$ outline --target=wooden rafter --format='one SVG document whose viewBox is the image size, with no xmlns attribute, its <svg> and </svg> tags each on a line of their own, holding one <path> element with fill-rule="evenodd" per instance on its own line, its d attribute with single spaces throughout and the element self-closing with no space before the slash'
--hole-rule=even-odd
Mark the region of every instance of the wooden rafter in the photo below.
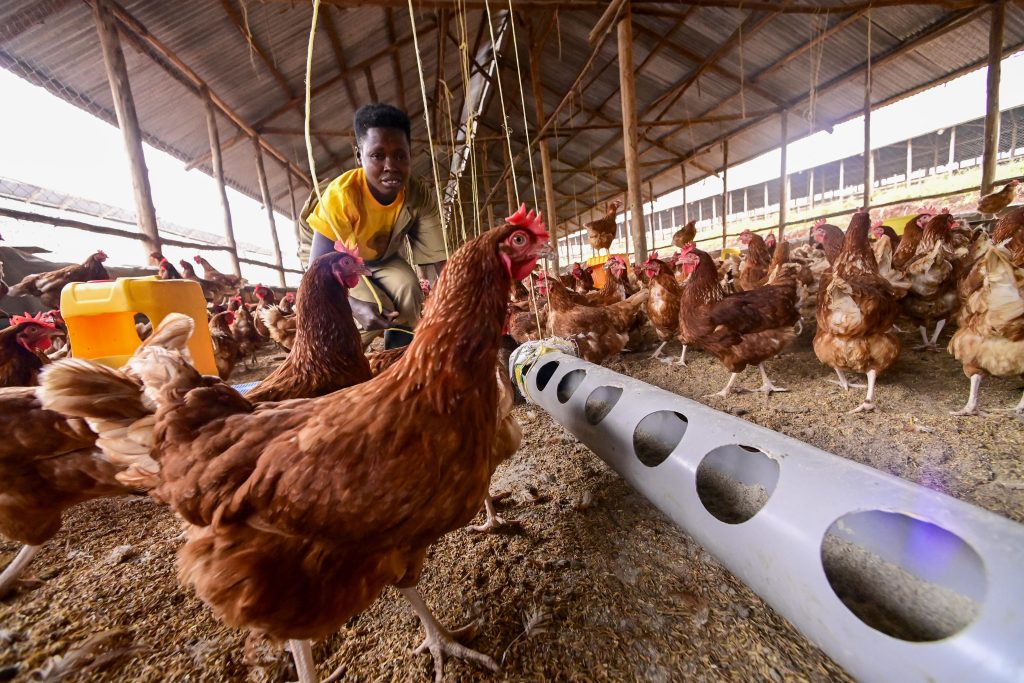
<svg viewBox="0 0 1024 683">
<path fill-rule="evenodd" d="M 246 42 L 249 50 L 257 56 L 264 67 L 268 71 L 288 100 L 293 100 L 294 94 L 288 80 L 276 65 L 265 49 L 258 42 L 230 0 L 219 0 L 232 25 Z M 338 163 L 337 157 L 324 139 L 314 138 L 327 153 L 331 163 Z M 301 114 L 305 114 L 302 105 L 297 103 L 294 108 Z"/>
<path fill-rule="evenodd" d="M 322 24 L 333 54 L 343 86 L 351 107 L 355 109 L 359 98 L 356 93 L 351 74 L 351 70 L 347 62 L 342 44 L 331 11 L 324 11 L 322 19 Z"/>
<path fill-rule="evenodd" d="M 764 1 L 728 0 L 686 0 L 685 4 L 698 7 L 713 8 L 733 8 L 754 11 L 775 11 L 788 14 L 832 14 L 863 11 L 869 8 L 916 5 L 920 6 L 935 5 L 950 9 L 967 9 L 989 4 L 989 0 L 866 0 L 859 2 L 846 2 L 806 4 L 795 4 L 782 8 L 776 3 Z M 678 16 L 680 11 L 645 3 L 634 3 L 638 5 L 634 11 L 638 14 L 667 17 Z"/>
<path fill-rule="evenodd" d="M 33 3 L 28 3 L 20 10 L 6 17 L 4 23 L 0 28 L 0 46 L 16 38 L 28 30 L 42 23 L 51 16 L 63 10 L 75 0 L 40 0 Z"/>
<path fill-rule="evenodd" d="M 392 52 L 392 65 L 396 81 L 397 95 L 398 102 L 403 111 L 407 111 L 408 107 L 406 101 L 404 76 L 400 57 L 398 51 Z M 397 35 L 394 18 L 394 10 L 391 8 L 385 8 L 385 19 L 388 39 L 391 44 L 397 42 Z"/>
</svg>

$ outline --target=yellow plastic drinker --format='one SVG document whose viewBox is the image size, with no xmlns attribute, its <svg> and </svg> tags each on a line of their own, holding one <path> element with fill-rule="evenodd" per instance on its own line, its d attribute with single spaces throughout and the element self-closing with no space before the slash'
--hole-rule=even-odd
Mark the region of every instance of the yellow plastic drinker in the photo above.
<svg viewBox="0 0 1024 683">
<path fill-rule="evenodd" d="M 66 323 L 74 356 L 117 368 L 121 367 L 141 343 L 135 325 L 135 315 L 140 312 L 149 319 L 155 329 L 168 314 L 176 312 L 190 316 L 197 322 L 189 344 L 194 366 L 202 374 L 217 375 L 207 320 L 206 302 L 199 284 L 189 280 L 160 280 L 154 276 L 69 284 L 61 292 L 61 313 Z"/>
</svg>

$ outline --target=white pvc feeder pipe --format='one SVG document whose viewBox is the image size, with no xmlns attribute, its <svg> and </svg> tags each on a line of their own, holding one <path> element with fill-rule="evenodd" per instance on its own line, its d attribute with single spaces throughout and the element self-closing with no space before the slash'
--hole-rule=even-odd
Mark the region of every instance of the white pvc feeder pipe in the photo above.
<svg viewBox="0 0 1024 683">
<path fill-rule="evenodd" d="M 796 440 L 564 353 L 547 353 L 525 371 L 525 393 L 578 438 L 859 681 L 900 682 L 1024 681 L 1024 526 L 948 496 L 823 451 Z"/>
</svg>

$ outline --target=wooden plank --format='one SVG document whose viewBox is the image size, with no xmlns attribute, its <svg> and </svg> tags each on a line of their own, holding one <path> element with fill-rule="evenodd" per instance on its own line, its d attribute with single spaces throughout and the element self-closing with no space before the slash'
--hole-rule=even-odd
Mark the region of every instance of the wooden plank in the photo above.
<svg viewBox="0 0 1024 683">
<path fill-rule="evenodd" d="M 789 186 L 788 169 L 788 111 L 783 111 L 781 117 L 780 150 L 780 165 L 779 214 L 778 225 L 779 233 L 778 240 L 782 241 L 785 226 L 788 218 Z"/>
<path fill-rule="evenodd" d="M 286 287 L 281 249 L 273 208 L 273 204 L 268 185 L 264 167 L 262 149 L 257 139 L 253 139 L 254 152 L 262 200 L 267 214 L 270 230 L 275 264 L 279 277 L 279 286 Z"/>
<path fill-rule="evenodd" d="M 214 175 L 219 191 L 223 215 L 225 237 L 228 245 L 234 273 L 241 278 L 241 273 L 236 241 L 234 236 L 231 212 L 226 190 L 216 117 L 216 111 L 208 90 L 204 88 L 202 93 L 205 106 L 207 127 Z"/>
<path fill-rule="evenodd" d="M 986 109 L 982 166 L 982 178 L 980 192 L 982 196 L 991 193 L 994 189 L 993 185 L 996 175 L 1000 120 L 999 95 L 1005 19 L 1005 4 L 1003 0 L 999 0 L 992 5 L 991 14 L 986 100 Z"/>
<path fill-rule="evenodd" d="M 123 30 L 132 35 L 152 48 L 167 62 L 158 64 L 170 73 L 172 67 L 180 72 L 175 76 L 182 76 L 193 82 L 197 88 L 207 87 L 204 80 L 171 50 L 154 36 L 133 16 L 112 0 L 102 0 L 106 3 L 112 13 L 121 23 Z M 246 135 L 259 137 L 259 133 L 248 124 L 221 99 L 213 91 L 209 91 L 214 105 Z M 261 145 L 308 186 L 312 184 L 307 176 L 298 166 L 291 162 L 285 154 L 260 138 Z M 95 6 L 100 0 L 89 0 Z"/>
<path fill-rule="evenodd" d="M 539 140 L 539 153 L 541 160 L 545 199 L 545 215 L 547 223 L 554 226 L 558 224 L 557 212 L 555 199 L 549 146 L 547 137 Z M 544 108 L 543 97 L 543 90 L 541 86 L 538 63 L 534 53 L 530 50 L 529 57 L 529 68 L 534 100 L 537 125 L 543 127 L 547 121 Z M 551 236 L 553 263 L 553 268 L 556 273 L 559 269 L 559 253 L 556 235 L 557 231 L 552 231 Z"/>
<path fill-rule="evenodd" d="M 107 77 L 111 90 L 118 125 L 123 135 L 132 178 L 138 226 L 145 238 L 143 246 L 147 256 L 154 251 L 159 251 L 161 242 L 143 148 L 141 131 L 131 92 L 126 66 L 115 21 L 106 0 L 94 0 L 93 13 L 102 49 Z"/>
<path fill-rule="evenodd" d="M 721 214 L 722 222 L 722 226 L 721 247 L 723 251 L 726 247 L 726 242 L 728 230 L 727 222 L 728 208 L 728 139 L 722 142 L 722 153 L 723 157 L 722 168 L 723 189 L 722 198 L 722 210 Z"/>
<path fill-rule="evenodd" d="M 76 229 L 98 234 L 106 235 L 140 241 L 144 241 L 145 237 L 136 232 L 77 220 L 32 213 L 4 207 L 0 207 L 0 216 L 8 217 L 16 220 L 32 222 Z M 190 249 L 213 251 L 230 251 L 229 247 L 224 245 L 187 241 L 164 237 L 161 241 L 161 246 L 172 246 Z M 263 267 L 273 268 L 269 263 L 242 258 L 240 262 Z M 301 270 L 285 269 L 285 272 L 301 274 Z"/>
<path fill-rule="evenodd" d="M 872 79 L 872 30 L 873 24 L 870 11 L 867 15 L 867 54 L 866 67 L 864 73 L 864 99 L 863 114 L 864 118 L 863 131 L 864 136 L 863 155 L 863 206 L 866 211 L 871 207 L 871 200 L 873 188 L 874 172 L 873 156 L 871 152 L 871 123 L 872 105 L 871 101 Z"/>
<path fill-rule="evenodd" d="M 632 23 L 630 9 L 627 4 L 617 25 L 617 44 L 619 59 L 620 88 L 622 105 L 623 139 L 627 180 L 627 207 L 630 212 L 630 224 L 634 248 L 634 260 L 641 262 L 647 260 L 647 250 L 646 237 L 643 227 L 643 213 L 640 171 L 638 153 L 638 135 L 634 70 Z"/>
</svg>

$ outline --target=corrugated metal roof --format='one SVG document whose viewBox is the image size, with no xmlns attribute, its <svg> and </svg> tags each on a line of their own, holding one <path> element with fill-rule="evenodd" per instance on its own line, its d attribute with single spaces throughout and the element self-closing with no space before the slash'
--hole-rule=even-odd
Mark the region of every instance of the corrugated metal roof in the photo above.
<svg viewBox="0 0 1024 683">
<path fill-rule="evenodd" d="M 648 128 L 640 143 L 641 175 L 653 182 L 656 195 L 679 186 L 683 158 L 690 182 L 718 169 L 722 162 L 720 141 L 729 138 L 729 163 L 738 163 L 779 146 L 779 115 L 739 119 L 789 104 L 791 136 L 812 132 L 809 93 L 819 91 L 813 103 L 813 127 L 822 128 L 861 114 L 868 14 L 851 12 L 789 13 L 634 0 L 634 58 L 639 118 L 646 122 L 665 107 L 658 99 L 702 68 L 702 73 L 660 119 L 735 118 Z M 311 5 L 280 0 L 121 0 L 120 8 L 206 83 L 244 123 L 256 127 L 283 157 L 306 170 L 302 106 Z M 430 177 L 419 75 L 406 5 L 390 0 L 384 6 L 340 7 L 324 3 L 314 49 L 312 127 L 325 132 L 313 141 L 319 176 L 331 175 L 352 165 L 351 140 L 340 133 L 349 130 L 354 109 L 371 98 L 371 81 L 379 99 L 398 103 L 404 99 L 413 121 L 415 174 Z M 111 121 L 113 106 L 89 0 L 7 0 L 0 11 L 0 65 Z M 592 53 L 587 38 L 603 8 L 523 6 L 517 29 L 521 82 L 511 45 L 498 62 L 508 119 L 504 119 L 496 89 L 482 116 L 480 131 L 490 164 L 484 188 L 491 186 L 504 164 L 502 131 L 508 126 L 515 155 L 538 129 L 527 62 L 530 39 L 550 29 L 538 51 L 545 113 L 554 111 Z M 984 63 L 987 54 L 989 19 L 987 7 L 951 9 L 938 3 L 872 8 L 873 101 L 886 102 Z M 560 219 L 568 218 L 580 204 L 604 200 L 625 188 L 617 53 L 614 30 L 602 47 L 581 91 L 557 117 L 557 129 L 597 124 L 607 127 L 560 133 L 552 142 Z M 122 41 L 142 130 L 149 142 L 209 171 L 205 107 L 190 79 L 173 78 L 152 44 L 128 38 Z M 438 25 L 446 25 L 443 73 L 457 117 L 462 95 L 459 15 L 453 2 L 416 2 L 423 75 L 431 102 L 438 79 Z M 252 143 L 238 138 L 240 129 L 224 115 L 217 115 L 228 184 L 251 196 L 259 198 Z M 289 214 L 286 173 L 280 161 L 264 155 L 275 208 Z M 483 10 L 471 9 L 465 14 L 466 54 L 490 43 Z M 1024 41 L 1024 11 L 1014 3 L 1006 4 L 1005 49 L 1018 50 Z M 333 23 L 349 75 L 344 78 L 328 32 Z M 885 57 L 934 32 L 942 37 L 890 58 Z M 706 63 L 743 25 L 747 32 L 712 63 Z M 514 172 L 521 190 L 530 184 L 530 169 L 520 163 Z M 440 168 L 447 169 L 448 142 L 435 142 Z M 496 1 L 491 6 L 495 29 L 505 5 Z M 301 204 L 308 190 L 296 181 L 295 202 Z M 804 48 L 824 31 L 831 33 L 818 47 Z M 525 100 L 528 131 L 524 129 L 520 87 Z M 540 159 L 534 153 L 535 176 L 540 183 Z M 803 4 L 825 7 L 832 3 L 804 0 Z M 942 28 L 957 19 L 962 23 L 952 31 Z M 122 21 L 122 33 L 133 34 L 130 23 Z M 504 188 L 498 189 L 498 203 L 504 205 Z M 442 88 L 441 111 L 447 111 Z"/>
</svg>

